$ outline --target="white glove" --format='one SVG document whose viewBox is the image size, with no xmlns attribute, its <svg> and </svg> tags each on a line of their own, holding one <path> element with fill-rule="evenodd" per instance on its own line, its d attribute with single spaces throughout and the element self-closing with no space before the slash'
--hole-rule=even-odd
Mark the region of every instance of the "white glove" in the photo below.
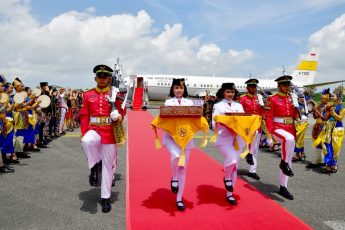
<svg viewBox="0 0 345 230">
<path fill-rule="evenodd" d="M 115 110 L 111 112 L 110 117 L 113 121 L 116 121 L 121 118 L 121 116 L 117 110 Z"/>
<path fill-rule="evenodd" d="M 304 115 L 302 115 L 300 121 L 303 122 L 307 121 L 308 119 L 308 117 Z"/>
<path fill-rule="evenodd" d="M 274 144 L 273 139 L 271 138 L 266 138 L 267 145 L 268 144 L 271 148 Z"/>
</svg>

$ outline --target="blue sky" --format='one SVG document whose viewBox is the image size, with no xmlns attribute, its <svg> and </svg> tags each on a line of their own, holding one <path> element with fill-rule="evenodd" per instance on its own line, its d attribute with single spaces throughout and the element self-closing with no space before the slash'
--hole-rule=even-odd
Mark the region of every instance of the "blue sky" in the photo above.
<svg viewBox="0 0 345 230">
<path fill-rule="evenodd" d="M 292 70 L 297 63 L 301 55 L 306 54 L 313 45 L 321 46 L 321 60 L 324 51 L 334 55 L 334 50 L 330 49 L 328 44 L 324 44 L 323 40 L 331 42 L 332 38 L 317 34 L 323 39 L 312 38 L 316 34 L 332 24 L 336 19 L 341 18 L 341 26 L 333 33 L 341 35 L 343 31 L 342 17 L 345 11 L 345 1 L 335 0 L 300 0 L 280 1 L 200 0 L 187 1 L 179 0 L 167 0 L 163 1 L 153 0 L 136 1 L 92 0 L 4 0 L 2 12 L 0 9 L 0 26 L 17 25 L 20 18 L 8 20 L 9 14 L 5 12 L 6 8 L 21 12 L 32 22 L 29 34 L 35 31 L 39 31 L 42 37 L 51 38 L 56 26 L 60 23 L 70 24 L 68 20 L 77 21 L 86 31 L 90 21 L 92 26 L 104 17 L 106 21 L 117 25 L 115 16 L 130 19 L 129 27 L 122 27 L 121 32 L 134 30 L 138 29 L 138 37 L 132 34 L 128 40 L 140 44 L 147 42 L 154 45 L 158 50 L 163 49 L 161 53 L 153 53 L 147 58 L 152 62 L 149 69 L 138 63 L 145 61 L 143 57 L 134 61 L 135 65 L 126 60 L 126 55 L 132 59 L 138 56 L 145 56 L 152 52 L 141 48 L 130 50 L 130 44 L 123 43 L 123 39 L 112 38 L 114 42 L 128 48 L 122 49 L 109 45 L 125 62 L 128 67 L 128 74 L 153 71 L 164 72 L 164 68 L 153 68 L 156 63 L 151 55 L 164 55 L 163 51 L 169 55 L 168 60 L 160 64 L 173 66 L 165 68 L 170 72 L 204 75 L 208 74 L 246 76 L 251 72 L 255 75 L 262 75 L 270 77 L 268 74 L 284 65 Z M 204 67 L 198 71 L 197 66 L 208 65 L 207 58 L 200 62 L 200 51 L 203 46 L 207 55 L 211 52 L 218 59 L 209 65 L 208 70 Z M 25 58 L 13 55 L 14 60 L 2 59 L 2 66 L 8 66 L 13 70 L 13 63 L 25 62 Z M 58 40 L 62 47 L 75 46 L 76 41 L 70 41 L 67 33 L 65 41 Z M 102 32 L 102 22 L 93 35 L 88 29 L 90 39 L 97 39 L 97 34 Z M 192 60 L 189 64 L 173 63 L 174 58 L 184 60 Z M 230 50 L 235 51 L 237 60 L 232 59 L 227 56 Z M 320 70 L 325 73 L 330 71 L 323 65 L 320 59 Z M 107 28 L 104 33 L 117 33 L 116 28 Z M 182 54 L 171 47 L 177 47 L 188 50 Z M 32 61 L 32 53 L 26 58 L 30 60 L 25 65 L 37 64 Z M 66 72 L 71 70 L 64 70 L 65 66 L 58 67 L 59 63 L 55 62 L 54 67 Z M 82 47 L 74 52 L 85 55 Z M 340 53 L 344 45 L 340 38 L 339 43 Z M 11 39 L 11 44 L 22 42 L 18 37 L 18 41 Z M 337 74 L 344 74 L 343 69 L 339 67 Z M 37 49 L 42 43 L 38 42 L 32 49 Z M 53 57 L 58 58 L 59 53 L 57 50 Z M 329 68 L 333 64 L 325 62 Z M 111 57 L 107 54 L 104 61 Z M 35 57 L 39 63 L 41 57 Z M 41 79 L 40 73 L 36 78 Z M 21 70 L 28 70 L 28 66 Z M 19 75 L 24 73 L 18 70 Z M 0 32 L 9 33 L 5 30 Z M 10 40 L 4 43 L 9 44 Z M 75 74 L 82 74 L 81 71 Z"/>
</svg>

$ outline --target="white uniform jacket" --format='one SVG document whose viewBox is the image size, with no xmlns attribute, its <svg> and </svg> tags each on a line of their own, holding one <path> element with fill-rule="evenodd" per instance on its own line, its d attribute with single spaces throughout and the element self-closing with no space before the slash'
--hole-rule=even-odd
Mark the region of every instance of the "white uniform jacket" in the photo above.
<svg viewBox="0 0 345 230">
<path fill-rule="evenodd" d="M 212 125 L 215 129 L 215 125 L 214 116 L 219 115 L 221 115 L 229 112 L 233 112 L 244 113 L 244 110 L 241 104 L 234 101 L 229 101 L 225 99 L 222 100 L 214 105 L 214 110 L 212 116 Z M 231 138 L 232 135 L 228 128 L 227 128 L 223 125 L 219 124 L 218 127 L 218 137 L 216 142 L 215 145 L 233 145 L 233 141 L 231 141 L 232 137 Z M 241 139 L 243 138 L 239 138 L 237 139 Z M 231 105 L 228 104 L 231 103 Z"/>
<path fill-rule="evenodd" d="M 194 106 L 193 101 L 185 98 L 181 98 L 180 105 L 177 98 L 175 96 L 174 98 L 168 99 L 165 102 L 165 106 Z M 172 137 L 165 132 L 163 132 L 163 137 L 162 141 L 164 146 L 171 144 L 176 144 Z M 185 149 L 190 149 L 194 148 L 194 143 L 193 138 L 187 145 Z"/>
</svg>

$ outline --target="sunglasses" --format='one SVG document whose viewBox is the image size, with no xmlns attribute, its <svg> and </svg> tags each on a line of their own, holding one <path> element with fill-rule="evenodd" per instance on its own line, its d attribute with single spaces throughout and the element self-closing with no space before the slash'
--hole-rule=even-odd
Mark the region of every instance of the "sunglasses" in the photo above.
<svg viewBox="0 0 345 230">
<path fill-rule="evenodd" d="M 291 86 L 291 83 L 289 82 L 281 82 L 280 85 L 287 86 Z"/>
</svg>

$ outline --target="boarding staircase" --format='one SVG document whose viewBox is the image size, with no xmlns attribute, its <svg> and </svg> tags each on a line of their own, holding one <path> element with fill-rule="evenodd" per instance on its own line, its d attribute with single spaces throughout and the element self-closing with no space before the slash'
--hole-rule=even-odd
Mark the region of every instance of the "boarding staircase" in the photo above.
<svg viewBox="0 0 345 230">
<path fill-rule="evenodd" d="M 144 89 L 145 88 L 135 88 L 134 90 L 133 97 L 132 110 L 142 110 L 143 101 Z"/>
</svg>

